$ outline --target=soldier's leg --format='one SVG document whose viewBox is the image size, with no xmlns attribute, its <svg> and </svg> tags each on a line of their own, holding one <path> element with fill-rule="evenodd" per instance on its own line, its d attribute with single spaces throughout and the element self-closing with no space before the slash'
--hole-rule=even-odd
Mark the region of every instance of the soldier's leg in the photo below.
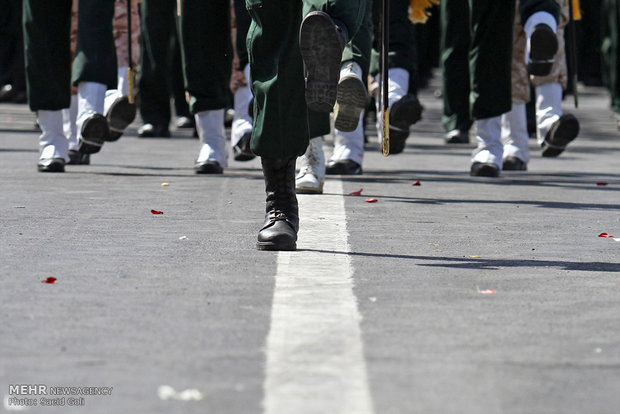
<svg viewBox="0 0 620 414">
<path fill-rule="evenodd" d="M 443 110 L 442 123 L 447 134 L 446 143 L 469 143 L 469 131 L 473 122 L 471 118 L 469 103 L 470 84 L 469 79 L 469 55 L 470 34 L 468 21 L 469 17 L 469 9 L 468 0 L 445 0 L 440 2 L 441 12 L 441 54 L 440 65 L 442 73 L 442 86 Z"/>
<path fill-rule="evenodd" d="M 299 223 L 297 200 L 295 194 L 295 158 L 305 152 L 309 139 L 308 113 L 304 92 L 303 64 L 299 48 L 298 39 L 302 7 L 301 2 L 286 0 L 246 0 L 246 5 L 252 18 L 248 39 L 248 54 L 251 67 L 251 83 L 254 96 L 254 124 L 251 144 L 253 152 L 261 157 L 266 190 L 266 212 L 265 221 L 258 235 L 257 248 L 263 250 L 295 250 Z"/>
<path fill-rule="evenodd" d="M 110 135 L 107 121 L 103 115 L 105 94 L 106 90 L 117 88 L 117 65 L 116 52 L 112 29 L 112 21 L 114 14 L 114 0 L 79 0 L 78 19 L 78 33 L 76 49 L 72 72 L 72 84 L 78 88 L 78 113 L 76 125 L 78 133 L 79 151 L 86 154 L 98 152 L 105 141 L 109 139 Z"/>
<path fill-rule="evenodd" d="M 22 25 L 22 0 L 8 0 L 3 3 L 2 17 L 0 19 L 0 101 L 9 101 L 19 103 L 24 103 L 27 101 L 25 79 L 24 54 L 23 34 Z"/>
<path fill-rule="evenodd" d="M 296 186 L 297 192 L 308 193 L 322 193 L 326 171 L 330 174 L 352 174 L 361 173 L 364 139 L 362 120 L 363 112 L 368 103 L 368 94 L 366 84 L 370 62 L 372 35 L 371 0 L 364 0 L 360 2 L 364 8 L 364 20 L 360 28 L 350 41 L 345 47 L 342 55 L 336 104 L 334 108 L 335 126 L 335 145 L 333 155 L 326 167 L 322 146 L 323 136 L 312 137 L 305 153 L 299 160 L 299 173 L 296 178 Z"/>
<path fill-rule="evenodd" d="M 562 5 L 559 22 L 557 29 L 557 40 L 558 48 L 553 60 L 553 64 L 547 76 L 532 76 L 532 84 L 535 88 L 536 98 L 537 139 L 542 148 L 542 156 L 553 157 L 560 155 L 569 143 L 575 139 L 579 132 L 579 122 L 573 114 L 564 114 L 561 106 L 563 91 L 566 87 L 568 73 L 566 65 L 566 60 L 564 36 L 564 29 L 569 19 L 568 1 L 562 0 L 554 0 L 557 4 Z"/>
<path fill-rule="evenodd" d="M 176 30 L 176 4 L 168 0 L 143 0 L 141 4 L 141 22 L 142 44 L 140 70 L 138 78 L 140 101 L 140 113 L 144 124 L 138 131 L 138 135 L 142 137 L 170 137 L 169 126 L 171 117 L 170 104 L 171 77 L 169 71 L 171 37 Z"/>
<path fill-rule="evenodd" d="M 171 92 L 174 102 L 174 107 L 177 118 L 175 122 L 177 128 L 195 128 L 195 122 L 192 115 L 186 98 L 184 77 L 183 72 L 181 46 L 178 32 L 176 29 L 176 7 L 173 13 L 174 17 L 171 26 L 171 37 L 170 41 L 171 45 L 170 62 L 168 66 L 170 81 Z"/>
<path fill-rule="evenodd" d="M 196 173 L 205 174 L 221 173 L 226 166 L 228 157 L 224 129 L 224 114 L 231 70 L 232 52 L 230 41 L 230 2 L 226 0 L 214 0 L 207 2 L 199 0 L 182 0 L 179 30 L 182 50 L 183 65 L 186 89 L 190 96 L 190 111 L 194 114 L 201 145 L 195 166 Z"/>
<path fill-rule="evenodd" d="M 601 15 L 603 7 L 603 0 L 589 0 L 580 2 L 580 6 L 582 13 L 582 20 L 580 21 L 581 35 L 580 43 L 578 45 L 578 56 L 579 80 L 584 82 L 585 86 L 602 86 L 602 66 L 601 45 L 602 41 L 601 30 Z"/>
<path fill-rule="evenodd" d="M 525 63 L 525 36 L 519 15 L 516 12 L 513 28 L 513 52 L 511 66 L 512 74 L 511 78 L 512 84 L 512 110 L 502 115 L 502 126 L 503 160 L 503 170 L 526 170 L 530 158 L 529 147 L 529 135 L 527 130 L 526 109 L 526 104 L 530 99 L 530 87 L 529 76 Z"/>
<path fill-rule="evenodd" d="M 336 105 L 334 109 L 335 119 L 335 128 L 343 132 L 352 132 L 357 126 L 360 114 L 366 107 L 368 103 L 368 95 L 366 86 L 370 63 L 373 30 L 371 15 L 371 0 L 361 0 L 366 10 L 363 23 L 357 33 L 345 47 L 342 56 L 342 60 Z"/>
<path fill-rule="evenodd" d="M 527 129 L 527 121 L 525 104 L 521 103 L 513 102 L 511 110 L 501 116 L 501 137 L 503 145 L 503 154 L 502 156 L 503 170 L 527 170 L 527 165 L 530 159 L 529 146 L 529 135 Z"/>
<path fill-rule="evenodd" d="M 253 119 L 252 121 L 250 107 L 253 97 L 249 84 L 250 80 L 250 70 L 246 42 L 247 36 L 251 21 L 250 16 L 245 6 L 245 0 L 235 0 L 234 4 L 236 28 L 236 37 L 234 45 L 238 62 L 235 71 L 237 71 L 237 77 L 243 75 L 243 82 L 236 83 L 236 90 L 234 90 L 234 108 L 235 112 L 231 128 L 231 144 L 233 148 L 234 159 L 238 161 L 249 161 L 255 157 L 250 150 L 250 143 Z M 231 84 L 236 82 L 236 78 L 231 80 Z"/>
<path fill-rule="evenodd" d="M 28 100 L 31 110 L 37 112 L 38 121 L 42 131 L 40 138 L 40 156 L 37 169 L 43 172 L 62 172 L 68 159 L 68 142 L 63 131 L 62 109 L 70 107 L 70 78 L 71 74 L 70 59 L 70 30 L 71 0 L 65 0 L 52 3 L 45 0 L 25 0 L 23 4 L 23 16 L 27 90 Z"/>
<path fill-rule="evenodd" d="M 26 71 L 28 92 L 28 101 L 32 111 L 45 110 L 59 110 L 69 107 L 70 103 L 71 60 L 69 39 L 70 33 L 71 0 L 64 0 L 52 3 L 45 0 L 24 0 L 23 6 L 24 22 Z"/>
<path fill-rule="evenodd" d="M 372 45 L 373 27 L 371 15 L 372 11 L 372 1 L 365 1 L 366 12 L 363 23 L 359 30 L 346 47 L 343 54 L 338 91 L 337 104 L 334 111 L 335 115 L 335 124 L 334 151 L 327 165 L 327 174 L 360 174 L 363 160 L 364 142 L 363 113 L 368 105 L 367 81 L 370 67 Z"/>
<path fill-rule="evenodd" d="M 620 1 L 616 0 L 604 0 L 604 7 L 605 26 L 607 29 L 607 38 L 605 42 L 605 59 L 608 66 L 607 69 L 606 80 L 607 86 L 610 92 L 611 100 L 611 108 L 618 114 L 618 125 L 620 129 L 620 34 Z"/>
<path fill-rule="evenodd" d="M 501 115 L 511 110 L 511 76 L 512 36 L 515 8 L 514 1 L 498 2 L 494 0 L 469 0 L 470 6 L 472 35 L 470 53 L 470 102 L 472 115 L 477 121 L 477 136 L 478 146 L 472 156 L 471 176 L 498 176 L 502 166 L 503 146 L 501 140 Z"/>
<path fill-rule="evenodd" d="M 319 112 L 330 112 L 335 104 L 343 50 L 348 41 L 355 36 L 359 29 L 365 16 L 366 2 L 341 0 L 330 1 L 324 0 L 304 0 L 304 18 L 301 25 L 299 39 L 306 74 L 306 100 L 310 109 Z"/>
<path fill-rule="evenodd" d="M 410 85 L 415 85 L 414 79 L 416 74 L 417 56 L 415 41 L 415 32 L 408 13 L 409 1 L 405 0 L 390 0 L 390 13 L 389 22 L 390 28 L 389 43 L 388 66 L 390 118 L 390 154 L 398 154 L 404 150 L 405 142 L 409 135 L 409 127 L 421 119 L 422 107 L 417 99 L 416 92 Z M 373 17 L 375 21 L 375 41 L 373 65 L 373 73 L 378 72 L 379 28 L 380 1 L 375 0 L 373 7 Z M 378 116 L 377 121 L 378 139 L 382 142 L 382 119 Z M 377 99 L 378 109 L 380 103 Z"/>
<path fill-rule="evenodd" d="M 130 80 L 129 67 L 131 66 L 133 73 L 138 64 L 139 32 L 140 27 L 137 0 L 117 0 L 114 7 L 113 30 L 117 60 L 117 87 L 106 90 L 104 105 L 104 114 L 108 122 L 110 132 L 109 141 L 119 140 L 127 127 L 135 120 L 137 110 L 135 102 L 130 102 Z M 131 27 L 128 26 L 128 12 L 132 12 L 130 21 Z M 130 32 L 132 39 L 127 39 Z M 130 48 L 133 56 L 129 57 Z"/>
</svg>

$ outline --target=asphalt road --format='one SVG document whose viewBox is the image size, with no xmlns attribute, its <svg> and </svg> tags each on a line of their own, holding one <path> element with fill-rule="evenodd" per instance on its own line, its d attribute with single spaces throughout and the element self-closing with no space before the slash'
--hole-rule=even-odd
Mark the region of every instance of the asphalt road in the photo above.
<svg viewBox="0 0 620 414">
<path fill-rule="evenodd" d="M 289 359 L 307 352 L 343 390 L 352 384 L 363 392 L 351 396 L 369 413 L 563 413 L 617 414 L 620 407 L 620 241 L 597 236 L 601 233 L 620 236 L 620 138 L 604 89 L 584 88 L 578 110 L 570 109 L 582 122 L 582 135 L 557 159 L 542 159 L 533 139 L 529 172 L 506 172 L 498 179 L 469 177 L 469 155 L 474 145 L 453 147 L 443 145 L 440 122 L 441 103 L 430 90 L 423 91 L 424 120 L 413 127 L 405 153 L 384 159 L 374 142 L 368 143 L 363 176 L 330 178 L 325 196 L 302 196 L 300 251 L 286 255 L 255 250 L 254 243 L 264 215 L 264 189 L 258 161 L 231 163 L 223 176 L 196 176 L 191 167 L 199 145 L 185 130 L 168 139 L 138 139 L 135 123 L 120 141 L 106 144 L 89 166 L 68 166 L 65 174 L 37 173 L 38 135 L 32 128 L 34 118 L 25 106 L 0 104 L 0 396 L 8 413 L 11 398 L 36 398 L 38 405 L 26 411 L 36 413 L 239 413 L 286 412 L 286 408 L 271 409 L 271 361 L 278 359 L 276 328 L 292 329 L 308 322 L 318 332 L 311 347 L 302 341 L 290 350 Z M 328 316 L 313 317 L 313 303 L 287 325 L 279 322 L 294 296 L 283 281 L 312 283 L 315 278 L 343 276 L 318 295 L 329 295 L 335 283 L 345 296 L 323 296 L 324 306 L 346 304 L 350 344 L 337 350 L 322 329 L 332 322 Z M 286 385 L 302 383 L 304 412 L 320 412 L 325 402 L 312 365 L 297 365 L 308 370 L 307 378 L 289 377 Z M 50 389 L 56 387 L 113 387 L 109 395 L 67 395 L 61 406 L 41 407 L 41 398 L 51 398 Z M 354 349 L 359 352 L 347 376 L 328 357 Z M 49 395 L 17 394 L 11 384 L 44 385 Z M 82 406 L 68 408 L 68 398 L 83 396 Z M 358 413 L 336 402 L 337 412 Z M 176 391 L 197 390 L 178 395 L 159 387 L 170 386 Z M 336 224 L 323 232 L 321 221 Z M 40 283 L 50 276 L 57 279 L 55 284 Z M 362 197 L 345 195 L 363 188 Z"/>
</svg>

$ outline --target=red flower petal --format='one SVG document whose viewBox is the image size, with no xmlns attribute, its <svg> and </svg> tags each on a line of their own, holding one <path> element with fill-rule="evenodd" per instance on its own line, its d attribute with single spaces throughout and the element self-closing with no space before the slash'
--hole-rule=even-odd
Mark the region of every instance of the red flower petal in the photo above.
<svg viewBox="0 0 620 414">
<path fill-rule="evenodd" d="M 55 284 L 53 283 L 55 283 L 57 279 L 54 277 L 49 277 L 46 279 L 41 281 L 41 283 Z"/>
<path fill-rule="evenodd" d="M 412 186 L 421 186 L 421 182 L 419 180 L 417 182 L 416 180 L 413 184 L 412 182 Z"/>
<path fill-rule="evenodd" d="M 360 190 L 353 192 L 352 192 L 347 195 L 352 196 L 361 196 L 363 189 L 361 188 Z"/>
<path fill-rule="evenodd" d="M 606 182 L 597 182 L 596 185 L 599 186 L 605 186 L 609 184 Z"/>
<path fill-rule="evenodd" d="M 378 201 L 378 199 L 374 198 L 367 198 L 365 201 L 369 203 L 374 203 Z"/>
<path fill-rule="evenodd" d="M 615 236 L 602 232 L 604 233 L 599 234 L 598 237 L 612 238 Z"/>
<path fill-rule="evenodd" d="M 164 214 L 163 211 L 160 211 L 151 209 L 151 213 L 154 214 Z"/>
</svg>

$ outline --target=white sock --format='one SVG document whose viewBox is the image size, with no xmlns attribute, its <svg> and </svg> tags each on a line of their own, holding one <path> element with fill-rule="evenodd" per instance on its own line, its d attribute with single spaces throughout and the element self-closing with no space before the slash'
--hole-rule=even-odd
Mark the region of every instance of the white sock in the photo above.
<svg viewBox="0 0 620 414">
<path fill-rule="evenodd" d="M 237 144 L 243 135 L 244 135 L 252 130 L 252 120 L 249 114 L 249 104 L 253 96 L 249 86 L 250 82 L 250 78 L 249 63 L 244 69 L 244 74 L 247 81 L 248 85 L 240 87 L 234 94 L 234 109 L 235 113 L 233 119 L 231 129 L 231 143 L 233 146 Z"/>
<path fill-rule="evenodd" d="M 501 116 L 497 116 L 491 118 L 476 120 L 476 139 L 478 143 L 478 147 L 472 152 L 472 163 L 476 162 L 485 163 L 492 163 L 496 165 L 501 169 L 502 165 L 503 147 L 501 140 Z"/>
<path fill-rule="evenodd" d="M 118 76 L 118 80 L 117 89 L 113 89 L 107 90 L 105 94 L 104 105 L 104 110 L 103 114 L 107 116 L 107 114 L 111 106 L 119 97 L 124 96 L 128 96 L 129 92 L 128 67 L 119 67 L 117 72 Z"/>
<path fill-rule="evenodd" d="M 38 110 L 37 117 L 42 133 L 39 139 L 40 153 L 40 159 L 45 160 L 55 158 L 62 158 L 67 162 L 69 161 L 68 152 L 68 141 L 64 134 L 63 127 L 63 110 Z"/>
<path fill-rule="evenodd" d="M 528 18 L 523 26 L 526 36 L 526 38 L 530 38 L 533 32 L 535 27 L 539 24 L 546 24 L 552 29 L 554 33 L 557 33 L 557 24 L 556 20 L 553 15 L 547 12 L 541 11 L 533 14 Z"/>
<path fill-rule="evenodd" d="M 402 68 L 390 68 L 388 72 L 388 101 L 390 107 L 408 93 L 409 81 L 409 72 Z M 377 113 L 377 121 L 376 125 L 378 133 L 377 134 L 379 143 L 382 143 L 382 123 L 381 110 L 382 104 L 381 99 L 376 99 Z M 379 83 L 379 75 L 374 79 Z M 379 91 L 379 97 L 382 91 Z"/>
<path fill-rule="evenodd" d="M 77 131 L 76 125 L 77 115 L 77 95 L 72 95 L 70 108 L 63 109 L 63 128 L 65 136 L 68 141 L 68 150 L 78 150 Z"/>
<path fill-rule="evenodd" d="M 562 84 L 553 82 L 555 83 L 548 83 L 535 87 L 536 97 L 536 108 L 537 130 L 537 140 L 539 144 L 542 144 L 550 128 L 559 118 L 563 113 L 561 105 L 562 99 Z"/>
<path fill-rule="evenodd" d="M 334 148 L 330 161 L 336 161 L 344 159 L 349 159 L 361 165 L 363 164 L 364 146 L 364 132 L 362 119 L 365 113 L 361 112 L 356 130 L 349 132 L 345 132 L 335 129 Z"/>
<path fill-rule="evenodd" d="M 126 66 L 122 66 L 124 67 L 119 67 L 117 73 L 118 79 L 118 83 L 117 88 L 123 96 L 128 96 L 129 92 L 129 86 L 128 67 Z"/>
<path fill-rule="evenodd" d="M 525 104 L 519 103 L 513 103 L 511 111 L 502 115 L 502 129 L 503 155 L 503 159 L 510 157 L 516 157 L 528 164 L 530 158 L 529 151 L 529 136 L 527 130 L 527 121 Z"/>
<path fill-rule="evenodd" d="M 363 72 L 360 66 L 357 62 L 353 61 L 348 61 L 341 65 L 340 78 L 348 76 L 355 76 L 361 80 Z"/>
<path fill-rule="evenodd" d="M 323 136 L 310 138 L 309 144 L 304 154 L 297 161 L 299 169 L 299 176 L 306 172 L 307 172 L 308 167 L 320 182 L 325 180 L 325 156 L 322 145 L 323 145 Z"/>
<path fill-rule="evenodd" d="M 203 111 L 195 114 L 196 126 L 201 144 L 201 148 L 196 162 L 217 161 L 222 168 L 227 168 L 227 163 L 228 155 L 226 147 L 226 141 L 224 127 L 224 109 Z"/>
</svg>

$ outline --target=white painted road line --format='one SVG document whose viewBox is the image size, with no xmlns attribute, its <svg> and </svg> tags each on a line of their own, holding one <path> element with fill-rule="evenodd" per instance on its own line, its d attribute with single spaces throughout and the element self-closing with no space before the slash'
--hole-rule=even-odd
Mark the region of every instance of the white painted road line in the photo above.
<svg viewBox="0 0 620 414">
<path fill-rule="evenodd" d="M 341 253 L 326 253 L 322 251 L 349 252 L 342 184 L 340 180 L 328 180 L 325 185 L 325 195 L 300 195 L 300 232 L 297 252 L 279 252 L 270 328 L 266 351 L 267 355 L 264 406 L 265 414 L 347 413 L 365 414 L 373 412 L 360 329 L 361 318 L 353 291 L 351 257 Z"/>
</svg>

